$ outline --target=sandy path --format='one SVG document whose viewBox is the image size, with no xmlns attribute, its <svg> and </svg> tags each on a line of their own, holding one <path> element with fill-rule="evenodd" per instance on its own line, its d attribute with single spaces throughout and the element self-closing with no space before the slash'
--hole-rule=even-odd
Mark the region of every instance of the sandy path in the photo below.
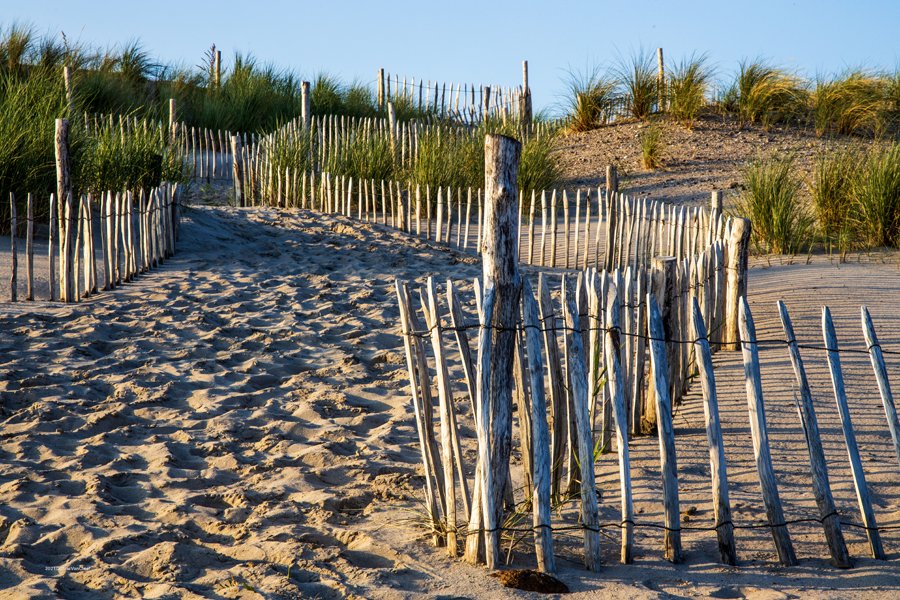
<svg viewBox="0 0 900 600">
<path fill-rule="evenodd" d="M 153 274 L 77 306 L 3 304 L 0 320 L 0 586 L 0 596 L 91 597 L 504 597 L 513 595 L 479 569 L 463 565 L 430 548 L 413 524 L 422 483 L 392 288 L 393 277 L 468 279 L 481 271 L 474 258 L 381 228 L 307 213 L 200 208 L 188 212 L 178 255 Z M 899 585 L 900 530 L 883 534 L 890 564 L 862 558 L 851 572 L 829 567 L 819 527 L 792 526 L 801 567 L 778 569 L 770 537 L 762 530 L 738 531 L 739 569 L 720 568 L 711 533 L 686 534 L 687 565 L 672 567 L 662 560 L 657 530 L 638 530 L 636 566 L 616 566 L 618 535 L 613 531 L 604 548 L 606 567 L 599 577 L 581 570 L 571 542 L 563 550 L 561 578 L 589 598 L 598 591 L 625 597 L 698 596 L 775 598 L 800 595 L 876 597 Z M 892 309 L 900 279 L 895 266 L 866 264 L 837 267 L 825 264 L 754 269 L 751 285 L 760 336 L 777 336 L 774 299 L 786 297 L 800 336 L 818 344 L 818 304 L 831 304 L 842 343 L 861 345 L 857 304 L 869 302 L 884 346 L 900 348 L 900 316 Z M 791 400 L 792 376 L 782 347 L 763 352 L 765 386 L 776 468 L 790 519 L 814 515 L 802 435 Z M 845 359 L 852 410 L 881 525 L 900 525 L 900 478 L 865 355 Z M 739 354 L 718 355 L 718 375 L 736 521 L 758 522 L 763 516 L 752 462 Z M 695 506 L 694 523 L 711 520 L 707 458 L 699 398 L 690 396 L 676 415 L 683 508 Z M 814 384 L 838 506 L 848 519 L 858 521 L 839 428 L 821 353 L 804 351 Z M 636 508 L 641 521 L 660 522 L 656 439 L 642 438 L 633 445 Z M 614 518 L 618 504 L 614 459 L 605 455 L 598 465 L 604 519 Z M 865 556 L 864 536 L 847 530 L 852 555 Z M 890 360 L 893 381 L 900 381 L 900 361 Z"/>
</svg>

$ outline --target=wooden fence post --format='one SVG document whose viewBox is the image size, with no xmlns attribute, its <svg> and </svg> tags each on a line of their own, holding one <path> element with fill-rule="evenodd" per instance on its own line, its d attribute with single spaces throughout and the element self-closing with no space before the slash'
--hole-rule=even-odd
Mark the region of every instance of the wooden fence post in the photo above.
<svg viewBox="0 0 900 600">
<path fill-rule="evenodd" d="M 740 300 L 740 338 L 742 347 L 751 433 L 758 474 L 768 521 L 780 561 L 785 566 L 792 566 L 798 564 L 786 525 L 771 459 L 765 416 L 755 328 L 746 298 L 742 296 Z"/>
<path fill-rule="evenodd" d="M 619 469 L 622 537 L 621 542 L 621 563 L 626 564 L 633 562 L 634 517 L 632 499 L 632 487 L 630 469 L 630 455 L 628 445 L 628 431 L 624 392 L 624 377 L 621 361 L 621 353 L 620 338 L 621 334 L 620 307 L 616 286 L 610 282 L 607 295 L 607 323 L 608 327 L 605 337 L 605 353 L 610 400 L 615 423 Z"/>
<path fill-rule="evenodd" d="M 710 218 L 710 222 L 714 224 L 718 222 L 718 218 L 722 213 L 722 208 L 723 196 L 722 192 L 718 190 L 714 190 L 711 193 L 710 209 L 711 207 Z"/>
<path fill-rule="evenodd" d="M 233 181 L 235 197 L 235 205 L 238 207 L 245 207 L 244 194 L 244 180 L 243 163 L 241 159 L 243 153 L 241 139 L 239 135 L 232 135 L 231 140 L 231 144 L 232 156 L 234 157 L 233 164 Z"/>
<path fill-rule="evenodd" d="M 496 303 L 491 324 L 492 345 L 490 390 L 491 404 L 492 451 L 491 462 L 495 510 L 500 510 L 509 474 L 509 457 L 511 448 L 513 363 L 516 335 L 515 328 L 518 321 L 522 281 L 519 271 L 516 243 L 519 225 L 517 218 L 517 181 L 521 144 L 513 138 L 492 134 L 485 137 L 485 228 L 482 251 L 484 288 L 493 287 L 496 291 Z M 495 514 L 498 523 L 501 514 Z"/>
<path fill-rule="evenodd" d="M 678 336 L 676 318 L 678 294 L 676 271 L 678 267 L 678 260 L 671 256 L 658 256 L 653 258 L 651 290 L 659 309 L 663 325 L 664 338 L 666 342 L 666 361 L 667 371 L 665 379 L 669 386 L 668 395 L 670 402 L 674 402 L 676 392 L 674 388 L 675 372 L 678 362 L 676 358 L 680 348 L 673 340 L 677 340 Z M 652 377 L 650 381 L 654 389 L 649 389 L 642 426 L 643 433 L 650 433 L 657 426 L 656 403 L 652 401 L 656 378 Z"/>
<path fill-rule="evenodd" d="M 861 306 L 861 313 L 862 323 L 866 342 L 869 348 L 870 358 L 876 377 L 889 429 L 898 461 L 900 460 L 900 425 L 898 425 L 898 417 L 891 390 L 882 351 L 878 341 L 870 314 L 866 306 Z"/>
<path fill-rule="evenodd" d="M 476 467 L 476 483 L 474 487 L 473 508 L 469 523 L 469 531 L 478 531 L 484 528 L 485 563 L 490 570 L 497 569 L 499 558 L 499 536 L 495 506 L 495 488 L 491 463 L 490 421 L 491 415 L 492 345 L 493 334 L 491 324 L 495 315 L 495 304 L 496 290 L 492 282 L 488 282 L 484 290 L 484 296 L 480 313 L 480 333 L 478 345 L 477 372 L 477 394 L 478 412 L 475 420 L 478 446 L 478 463 Z M 465 555 L 466 561 L 475 564 L 478 560 L 480 532 L 467 540 Z M 502 490 L 505 480 L 498 487 Z"/>
<path fill-rule="evenodd" d="M 26 266 L 27 290 L 26 301 L 34 301 L 34 291 L 33 293 L 34 281 L 33 267 L 34 263 L 34 237 L 33 233 L 34 227 L 33 198 L 31 193 L 27 194 L 27 215 L 26 244 Z"/>
<path fill-rule="evenodd" d="M 607 235 L 605 245 L 605 269 L 610 272 L 616 267 L 615 261 L 616 249 L 615 240 L 619 217 L 617 208 L 616 197 L 618 190 L 618 182 L 617 169 L 615 165 L 609 164 L 606 168 L 606 179 L 605 183 L 606 201 L 608 207 L 607 214 Z"/>
<path fill-rule="evenodd" d="M 310 83 L 307 81 L 301 81 L 301 117 L 304 130 L 309 130 L 311 123 L 311 111 L 310 88 Z"/>
<path fill-rule="evenodd" d="M 11 231 L 10 235 L 11 243 L 11 267 L 10 290 L 10 302 L 17 302 L 18 272 L 17 247 L 16 232 L 17 234 L 17 220 L 16 203 L 14 194 L 10 191 L 10 221 Z"/>
<path fill-rule="evenodd" d="M 523 99 L 522 108 L 521 121 L 526 124 L 530 124 L 533 118 L 532 105 L 532 96 L 529 83 L 528 62 L 529 61 L 525 60 L 522 62 L 523 72 L 523 88 L 522 95 Z"/>
<path fill-rule="evenodd" d="M 589 406 L 588 376 L 583 343 L 583 337 L 580 330 L 582 326 L 574 299 L 567 292 L 565 277 L 563 277 L 562 292 L 562 301 L 566 325 L 567 369 L 571 395 L 570 407 L 574 413 L 571 420 L 575 423 L 577 447 L 576 455 L 579 468 L 579 485 L 581 497 L 581 523 L 584 528 L 583 534 L 585 554 L 584 558 L 585 566 L 592 571 L 598 571 L 600 567 L 600 546 L 599 513 L 594 472 L 593 439 L 589 417 Z"/>
<path fill-rule="evenodd" d="M 732 220 L 731 236 L 728 242 L 726 298 L 726 315 L 724 347 L 735 350 L 739 349 L 740 345 L 739 324 L 739 313 L 741 298 L 746 296 L 747 290 L 747 277 L 749 254 L 749 243 L 751 231 L 751 224 L 749 219 L 737 218 Z"/>
<path fill-rule="evenodd" d="M 657 55 L 658 70 L 657 79 L 657 100 L 658 102 L 657 111 L 661 113 L 665 111 L 665 74 L 663 52 L 663 48 L 657 48 Z"/>
<path fill-rule="evenodd" d="M 221 51 L 217 50 L 216 49 L 214 57 L 214 72 L 215 76 L 214 85 L 217 90 L 221 87 Z"/>
<path fill-rule="evenodd" d="M 648 322 L 649 328 L 651 365 L 655 380 L 653 397 L 655 401 L 660 452 L 660 459 L 663 488 L 663 500 L 665 515 L 665 531 L 664 546 L 665 558 L 675 564 L 683 561 L 681 540 L 679 500 L 675 438 L 672 419 L 672 406 L 666 377 L 668 370 L 662 318 L 655 297 L 651 293 L 646 295 L 649 317 Z"/>
<path fill-rule="evenodd" d="M 175 98 L 169 98 L 169 119 L 168 123 L 169 129 L 169 134 L 173 144 L 176 136 L 177 126 L 177 121 L 176 102 Z"/>
<path fill-rule="evenodd" d="M 527 279 L 523 278 L 523 311 L 532 400 L 531 407 L 531 418 L 534 455 L 533 466 L 533 487 L 532 498 L 535 551 L 539 570 L 549 573 L 556 573 L 556 568 L 551 525 L 551 473 L 550 444 L 547 416 L 547 409 L 543 377 L 543 365 L 541 353 L 541 324 L 538 307 L 534 294 Z"/>
<path fill-rule="evenodd" d="M 385 98 L 385 72 L 383 68 L 379 68 L 377 74 L 377 105 L 380 110 L 384 106 Z"/>
<path fill-rule="evenodd" d="M 426 507 L 433 529 L 432 538 L 436 546 L 440 544 L 440 537 L 435 526 L 439 520 L 435 492 L 435 479 L 432 474 L 433 468 L 432 456 L 428 431 L 431 427 L 430 423 L 426 423 L 423 404 L 424 400 L 419 397 L 419 387 L 417 383 L 417 378 L 420 368 L 416 361 L 416 354 L 411 340 L 410 323 L 410 315 L 412 311 L 409 300 L 409 294 L 406 283 L 396 279 L 395 286 L 400 312 L 401 331 L 403 336 L 408 371 L 417 432 L 421 450 L 424 470 L 426 496 L 425 501 Z M 423 383 L 422 388 L 426 387 L 428 383 Z"/>
<path fill-rule="evenodd" d="M 882 560 L 886 559 L 871 500 L 848 407 L 837 339 L 829 307 L 823 307 L 822 316 L 823 335 L 826 348 L 832 384 L 849 458 L 860 511 L 873 558 Z"/>
<path fill-rule="evenodd" d="M 56 197 L 57 203 L 57 219 L 59 227 L 63 227 L 62 220 L 66 195 L 71 192 L 70 166 L 69 149 L 69 123 L 68 119 L 56 119 L 55 124 L 55 148 L 57 183 Z"/>
<path fill-rule="evenodd" d="M 790 317 L 784 302 L 780 300 L 777 303 L 785 335 L 788 341 L 788 348 L 800 395 L 797 405 L 804 431 L 810 458 L 812 484 L 815 498 L 825 532 L 826 538 L 834 566 L 841 568 L 850 568 L 852 564 L 841 529 L 840 518 L 837 512 L 830 487 L 826 463 L 811 393 Z"/>
<path fill-rule="evenodd" d="M 389 101 L 387 104 L 387 109 L 389 132 L 389 138 L 390 142 L 392 158 L 395 162 L 397 158 L 396 143 L 396 116 L 393 102 Z M 419 195 L 419 188 L 417 183 L 416 195 L 417 194 L 416 220 L 417 226 L 417 235 L 419 235 L 419 209 L 418 205 Z"/>
<path fill-rule="evenodd" d="M 736 565 L 737 559 L 728 491 L 727 472 L 715 383 L 711 351 L 704 322 L 695 299 L 692 308 L 692 328 L 704 403 L 704 412 L 710 459 L 714 514 L 719 553 L 722 562 L 732 566 Z"/>
<path fill-rule="evenodd" d="M 58 254 L 56 246 L 57 243 L 56 238 L 58 234 L 58 210 L 56 204 L 56 196 L 52 192 L 50 196 L 49 216 L 48 264 L 49 266 L 48 280 L 50 301 L 55 301 L 57 298 L 57 265 L 56 265 Z"/>
</svg>

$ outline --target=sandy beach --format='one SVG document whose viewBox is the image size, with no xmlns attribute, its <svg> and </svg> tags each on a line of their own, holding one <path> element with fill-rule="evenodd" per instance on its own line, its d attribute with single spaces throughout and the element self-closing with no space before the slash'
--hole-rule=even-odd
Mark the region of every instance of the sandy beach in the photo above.
<svg viewBox="0 0 900 600">
<path fill-rule="evenodd" d="M 423 481 L 393 287 L 394 277 L 421 282 L 428 276 L 469 282 L 481 272 L 478 257 L 375 225 L 310 212 L 194 206 L 186 210 L 178 253 L 155 272 L 73 306 L 36 302 L 0 306 L 0 598 L 525 598 L 538 596 L 504 588 L 485 571 L 445 556 L 418 525 Z M 661 531 L 637 529 L 635 564 L 618 565 L 618 531 L 605 533 L 602 573 L 584 571 L 575 541 L 562 544 L 559 576 L 579 598 L 887 598 L 900 586 L 900 473 L 867 354 L 842 355 L 852 416 L 880 527 L 888 561 L 870 560 L 864 530 L 843 529 L 856 567 L 843 571 L 830 566 L 820 524 L 803 522 L 790 527 L 801 565 L 781 568 L 767 529 L 737 530 L 738 568 L 720 566 L 712 532 L 684 532 L 686 564 L 672 566 L 663 559 Z M 760 338 L 783 337 L 774 302 L 787 302 L 799 339 L 821 346 L 820 306 L 831 306 L 842 348 L 865 349 L 859 317 L 859 304 L 869 305 L 883 347 L 900 351 L 900 272 L 896 261 L 865 260 L 842 264 L 820 257 L 790 261 L 756 261 L 750 276 L 751 302 Z M 784 345 L 770 345 L 760 351 L 772 453 L 787 519 L 816 516 L 803 431 L 794 404 L 796 386 Z M 740 352 L 717 353 L 716 369 L 735 523 L 758 524 L 765 519 L 752 455 Z M 675 413 L 680 494 L 686 524 L 712 524 L 708 454 L 698 385 Z M 861 521 L 823 351 L 804 350 L 836 503 L 843 520 Z M 635 513 L 641 522 L 662 523 L 658 439 L 645 436 L 632 442 Z M 619 502 L 616 456 L 609 453 L 596 464 L 603 521 L 617 518 Z M 886 356 L 895 391 L 900 385 L 900 359 Z M 474 452 L 473 430 L 463 421 L 465 451 Z M 458 394 L 459 412 L 469 418 L 468 399 Z M 533 559 L 520 554 L 515 566 L 531 568 Z M 471 282 L 461 289 L 471 299 Z"/>
</svg>

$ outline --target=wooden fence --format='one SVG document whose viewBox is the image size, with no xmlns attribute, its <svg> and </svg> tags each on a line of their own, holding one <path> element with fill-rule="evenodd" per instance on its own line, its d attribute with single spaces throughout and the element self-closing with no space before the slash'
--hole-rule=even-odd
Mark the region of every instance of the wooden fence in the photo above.
<svg viewBox="0 0 900 600">
<path fill-rule="evenodd" d="M 393 78 L 381 68 L 378 74 L 376 96 L 380 107 L 389 102 L 402 104 L 418 111 L 432 114 L 439 118 L 452 120 L 460 123 L 473 124 L 488 118 L 519 119 L 524 118 L 530 121 L 531 109 L 530 97 L 531 91 L 527 86 L 517 86 L 513 87 L 494 85 L 457 84 L 441 82 L 401 78 L 396 74 Z M 523 92 L 528 89 L 527 99 Z"/>
<path fill-rule="evenodd" d="M 585 567 L 599 569 L 600 531 L 620 529 L 621 562 L 630 563 L 635 552 L 634 527 L 664 529 L 663 554 L 670 562 L 682 562 L 681 530 L 705 531 L 716 538 L 722 563 L 737 564 L 734 529 L 768 527 L 780 562 L 787 566 L 798 563 L 788 527 L 794 522 L 821 523 L 832 564 L 843 568 L 853 565 L 841 526 L 864 528 L 872 558 L 886 559 L 847 404 L 837 340 L 828 308 L 823 310 L 824 341 L 859 508 L 859 521 L 846 520 L 835 509 L 817 421 L 799 350 L 803 342 L 795 338 L 786 306 L 780 304 L 786 347 L 797 377 L 798 408 L 810 458 L 810 480 L 819 514 L 790 521 L 785 516 L 770 456 L 757 346 L 757 338 L 748 304 L 741 298 L 740 327 L 752 445 L 766 518 L 766 523 L 734 523 L 728 496 L 727 462 L 721 436 L 712 352 L 715 347 L 698 295 L 691 295 L 690 339 L 673 340 L 666 335 L 657 295 L 651 291 L 642 300 L 649 310 L 645 329 L 627 329 L 634 320 L 613 277 L 608 277 L 605 297 L 599 274 L 580 277 L 562 276 L 557 305 L 551 298 L 549 279 L 539 276 L 536 296 L 526 279 L 513 328 L 496 325 L 497 293 L 489 284 L 476 283 L 475 307 L 467 307 L 459 294 L 459 284 L 448 280 L 442 294 L 433 278 L 422 286 L 416 304 L 407 282 L 396 282 L 410 386 L 426 481 L 425 504 L 433 524 L 433 539 L 454 556 L 464 548 L 466 560 L 498 566 L 500 536 L 517 545 L 530 533 L 539 569 L 554 572 L 554 531 L 583 533 Z M 682 526 L 666 346 L 673 343 L 696 355 L 696 372 L 702 389 L 709 449 L 713 524 Z M 641 481 L 660 492 L 663 522 L 642 521 L 635 516 L 628 442 L 636 432 L 637 410 L 653 411 L 660 444 L 660 481 Z M 620 520 L 601 523 L 597 512 L 593 466 L 600 454 L 614 449 L 619 463 Z M 496 425 L 499 393 L 494 386 L 497 334 L 512 331 L 513 363 L 509 386 L 517 416 L 516 427 Z M 867 308 L 861 307 L 863 327 L 895 451 L 900 462 L 897 416 L 881 350 Z M 474 421 L 479 461 L 474 466 L 463 463 L 466 440 L 458 423 Z M 635 358 L 630 349 L 642 344 L 648 349 L 646 386 L 642 391 L 629 365 Z M 515 440 L 521 455 L 521 472 L 510 472 L 508 448 Z M 469 397 L 471 415 L 456 415 L 454 398 Z M 533 509 L 532 527 L 521 525 L 523 506 Z"/>
<path fill-rule="evenodd" d="M 178 236 L 180 217 L 179 202 L 180 194 L 177 184 L 165 183 L 157 188 L 146 190 L 102 193 L 97 199 L 88 194 L 75 199 L 68 193 L 65 202 L 58 202 L 54 193 L 49 200 L 48 255 L 48 301 L 77 302 L 102 290 L 110 290 L 157 266 L 174 254 Z M 19 301 L 19 250 L 16 239 L 25 225 L 24 274 L 27 301 L 36 300 L 34 281 L 34 197 L 28 194 L 26 219 L 20 220 L 17 215 L 15 198 L 11 193 L 11 246 L 10 301 Z"/>
<path fill-rule="evenodd" d="M 412 401 L 425 476 L 425 504 L 434 542 L 473 563 L 484 562 L 492 569 L 500 565 L 500 536 L 516 544 L 530 534 L 539 570 L 555 572 L 555 543 L 561 533 L 581 532 L 585 567 L 598 571 L 603 529 L 619 529 L 621 562 L 634 560 L 634 528 L 650 527 L 664 530 L 663 554 L 672 563 L 684 560 L 681 531 L 688 528 L 715 535 L 722 563 L 737 564 L 734 529 L 768 527 L 781 564 L 788 566 L 798 563 L 788 528 L 793 522 L 812 521 L 822 524 L 832 562 L 842 568 L 852 564 L 841 526 L 864 528 L 873 558 L 885 557 L 848 410 L 836 336 L 828 308 L 823 311 L 824 341 L 863 524 L 843 521 L 834 506 L 818 428 L 798 344 L 785 306 L 779 306 L 788 349 L 801 395 L 798 407 L 808 448 L 818 516 L 791 521 L 785 518 L 770 455 L 755 328 L 745 294 L 741 292 L 736 313 L 740 332 L 731 345 L 742 350 L 752 445 L 767 521 L 763 524 L 735 523 L 732 517 L 711 350 L 729 345 L 710 333 L 722 317 L 704 308 L 709 294 L 705 286 L 688 286 L 684 325 L 675 332 L 665 318 L 669 284 L 653 285 L 631 296 L 620 269 L 609 273 L 593 269 L 561 276 L 558 307 L 553 303 L 548 275 L 538 275 L 536 296 L 530 279 L 519 272 L 516 243 L 518 228 L 514 169 L 515 141 L 488 138 L 486 154 L 495 163 L 488 167 L 482 280 L 475 280 L 474 307 L 466 307 L 451 280 L 441 296 L 432 277 L 421 287 L 417 310 L 408 283 L 395 282 Z M 709 454 L 714 524 L 702 527 L 682 525 L 672 412 L 671 346 L 679 347 L 674 356 L 695 356 L 689 373 L 697 373 L 702 388 Z M 660 481 L 651 483 L 663 506 L 662 523 L 645 522 L 634 515 L 629 440 L 652 412 L 659 441 Z M 615 447 L 619 470 L 620 520 L 600 522 L 594 467 L 598 455 Z M 880 347 L 868 311 L 862 307 L 863 327 L 895 450 L 900 463 L 900 429 Z M 461 394 L 469 397 L 477 457 L 474 467 L 465 464 L 463 431 L 454 398 Z M 510 458 L 514 440 L 518 440 L 522 470 L 514 472 Z M 468 332 L 477 332 L 473 353 Z M 531 511 L 532 527 L 521 525 Z"/>
</svg>

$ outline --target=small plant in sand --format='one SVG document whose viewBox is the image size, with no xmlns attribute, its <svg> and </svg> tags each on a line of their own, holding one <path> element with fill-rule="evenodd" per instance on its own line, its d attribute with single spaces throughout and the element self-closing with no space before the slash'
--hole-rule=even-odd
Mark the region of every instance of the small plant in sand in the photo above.
<svg viewBox="0 0 900 600">
<path fill-rule="evenodd" d="M 568 92 L 567 103 L 568 121 L 567 128 L 569 132 L 578 133 L 592 130 L 606 123 L 609 115 L 609 111 L 614 100 L 616 84 L 614 80 L 601 74 L 599 68 L 595 67 L 580 73 L 570 71 L 567 84 Z"/>
<path fill-rule="evenodd" d="M 668 81 L 666 90 L 668 102 L 668 111 L 671 116 L 685 126 L 691 128 L 703 109 L 706 105 L 706 95 L 712 74 L 706 63 L 706 55 L 700 55 L 684 60 L 676 65 Z"/>
<path fill-rule="evenodd" d="M 665 141 L 662 128 L 658 123 L 653 123 L 643 128 L 639 135 L 643 168 L 649 170 L 654 170 L 659 168 L 663 165 L 665 158 Z"/>
<path fill-rule="evenodd" d="M 799 196 L 800 184 L 794 173 L 794 156 L 773 154 L 752 161 L 746 168 L 744 174 L 745 190 L 738 202 L 738 211 L 752 220 L 754 240 L 759 250 L 777 254 L 789 254 L 798 252 L 807 246 L 812 232 L 813 220 Z"/>
</svg>

